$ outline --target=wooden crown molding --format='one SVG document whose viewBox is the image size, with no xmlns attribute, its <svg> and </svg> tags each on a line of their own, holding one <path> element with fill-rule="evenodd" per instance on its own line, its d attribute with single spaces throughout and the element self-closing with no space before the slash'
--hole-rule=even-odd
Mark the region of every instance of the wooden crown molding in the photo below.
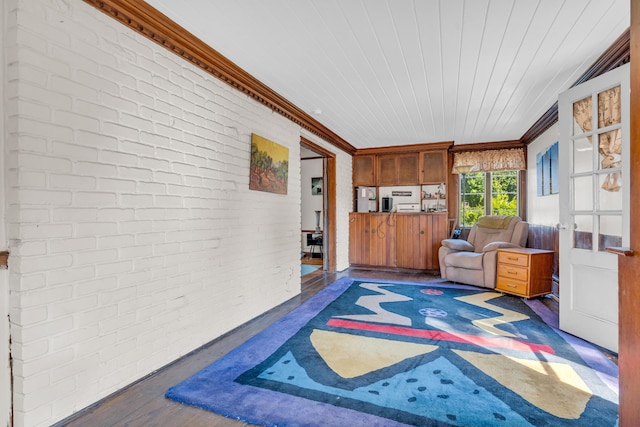
<svg viewBox="0 0 640 427">
<path fill-rule="evenodd" d="M 335 154 L 321 146 L 304 137 L 301 137 L 300 141 L 302 146 L 303 146 L 321 155 L 322 158 L 327 157 L 335 158 Z"/>
<path fill-rule="evenodd" d="M 158 11 L 143 0 L 84 0 L 84 1 L 132 29 L 207 72 L 314 134 L 326 140 L 336 147 L 350 154 L 365 154 L 365 150 L 358 150 L 338 135 L 283 97 L 259 81 L 228 59 Z M 572 87 L 615 68 L 628 62 L 630 58 L 630 31 L 626 30 L 596 61 L 572 86 Z M 549 128 L 558 120 L 557 102 L 543 114 L 519 140 L 521 144 L 528 145 Z"/>
<path fill-rule="evenodd" d="M 504 149 L 521 148 L 525 146 L 518 140 L 513 140 L 511 141 L 505 141 L 489 142 L 479 143 L 463 144 L 455 145 L 448 151 L 455 152 L 483 151 L 489 150 Z"/>
<path fill-rule="evenodd" d="M 629 62 L 630 60 L 630 29 L 627 29 L 596 61 L 571 87 L 574 87 L 586 81 L 603 74 Z M 521 144 L 528 145 L 558 121 L 558 105 L 557 102 L 542 115 L 520 139 Z"/>
<path fill-rule="evenodd" d="M 177 55 L 207 72 L 314 134 L 326 140 L 338 148 L 352 155 L 356 152 L 356 148 L 302 110 L 255 78 L 231 61 L 161 13 L 143 0 L 83 0 L 87 3 Z"/>
<path fill-rule="evenodd" d="M 397 146 L 388 146 L 358 149 L 354 155 L 390 154 L 394 154 L 414 152 L 419 152 L 433 150 L 442 150 L 444 149 L 449 150 L 454 143 L 453 141 L 448 141 L 444 142 L 441 142 L 405 145 Z"/>
</svg>

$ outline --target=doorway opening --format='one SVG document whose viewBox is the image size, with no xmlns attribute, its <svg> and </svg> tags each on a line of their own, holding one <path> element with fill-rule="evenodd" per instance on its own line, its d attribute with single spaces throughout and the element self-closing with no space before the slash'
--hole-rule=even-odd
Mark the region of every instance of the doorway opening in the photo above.
<svg viewBox="0 0 640 427">
<path fill-rule="evenodd" d="M 335 184 L 336 175 L 335 166 L 335 154 L 302 137 L 300 154 L 301 171 L 301 277 L 325 271 L 335 271 L 335 207 L 336 203 Z"/>
</svg>

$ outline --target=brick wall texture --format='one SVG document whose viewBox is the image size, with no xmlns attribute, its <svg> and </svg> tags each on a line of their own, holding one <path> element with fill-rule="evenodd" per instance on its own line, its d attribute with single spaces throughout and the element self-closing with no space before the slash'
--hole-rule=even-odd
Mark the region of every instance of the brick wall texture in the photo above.
<svg viewBox="0 0 640 427">
<path fill-rule="evenodd" d="M 160 47 L 81 1 L 39 0 L 6 0 L 5 165 L 8 239 L 11 253 L 9 275 L 15 426 L 46 426 L 66 417 L 296 295 L 300 290 L 300 175 L 299 144 L 301 134 L 328 149 L 332 146 Z M 259 134 L 289 148 L 290 163 L 287 196 L 248 190 L 251 133 Z M 338 151 L 338 204 L 337 257 L 339 270 L 348 267 L 348 213 L 351 206 L 351 158 Z"/>
</svg>

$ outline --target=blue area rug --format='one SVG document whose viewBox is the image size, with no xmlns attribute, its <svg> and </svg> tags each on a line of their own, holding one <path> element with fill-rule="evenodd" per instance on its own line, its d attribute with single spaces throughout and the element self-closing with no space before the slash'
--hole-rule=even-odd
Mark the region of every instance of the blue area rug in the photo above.
<svg viewBox="0 0 640 427">
<path fill-rule="evenodd" d="M 168 398 L 258 425 L 277 426 L 617 426 L 618 392 L 617 367 L 591 345 L 557 330 L 553 315 L 537 300 L 527 301 L 514 297 L 444 282 L 415 283 L 343 278 L 332 284 L 258 335 L 201 371 L 166 392 Z"/>
<path fill-rule="evenodd" d="M 319 269 L 322 266 L 318 265 L 302 264 L 301 265 L 301 276 L 311 273 Z"/>
</svg>

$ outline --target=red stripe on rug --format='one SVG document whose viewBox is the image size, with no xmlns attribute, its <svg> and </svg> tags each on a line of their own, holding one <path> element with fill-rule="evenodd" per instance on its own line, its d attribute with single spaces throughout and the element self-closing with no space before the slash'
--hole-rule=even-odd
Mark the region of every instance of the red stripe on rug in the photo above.
<svg viewBox="0 0 640 427">
<path fill-rule="evenodd" d="M 331 319 L 327 322 L 327 326 L 357 330 L 377 332 L 405 336 L 441 341 L 446 341 L 471 344 L 481 346 L 501 348 L 507 348 L 521 351 L 544 352 L 548 354 L 555 354 L 554 349 L 548 345 L 529 343 L 510 339 L 498 338 L 488 338 L 466 334 L 456 334 L 442 331 L 430 330 L 423 330 L 404 327 L 374 324 L 338 319 Z"/>
</svg>

